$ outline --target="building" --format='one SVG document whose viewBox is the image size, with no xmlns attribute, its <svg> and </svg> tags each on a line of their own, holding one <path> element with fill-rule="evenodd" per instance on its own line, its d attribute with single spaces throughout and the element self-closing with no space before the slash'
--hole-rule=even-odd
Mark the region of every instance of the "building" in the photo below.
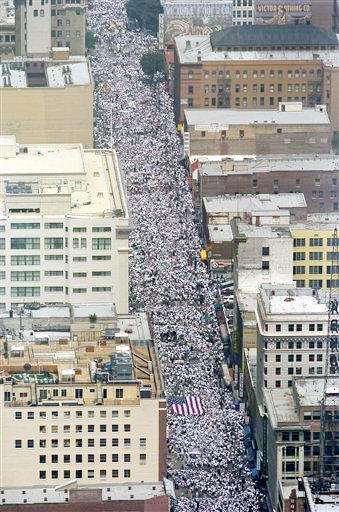
<svg viewBox="0 0 339 512">
<path fill-rule="evenodd" d="M 1 123 L 0 134 L 8 136 L 14 135 L 19 143 L 26 144 L 38 144 L 81 143 L 86 148 L 93 148 L 93 90 L 94 86 L 89 63 L 84 57 L 76 58 L 68 58 L 68 51 L 54 51 L 54 58 L 38 59 L 26 59 L 18 58 L 11 60 L 2 60 L 0 65 L 2 73 L 0 80 Z"/>
<path fill-rule="evenodd" d="M 181 122 L 184 120 L 184 110 L 190 108 L 216 108 L 276 110 L 281 102 L 302 102 L 304 107 L 313 107 L 318 104 L 326 104 L 333 130 L 339 131 L 338 97 L 339 83 L 339 57 L 338 42 L 335 34 L 310 25 L 283 25 L 279 26 L 265 25 L 255 25 L 243 27 L 230 27 L 209 36 L 180 36 L 175 39 L 175 99 L 176 119 Z"/>
<path fill-rule="evenodd" d="M 228 109 L 193 109 L 185 110 L 185 128 L 188 133 L 190 150 L 191 155 L 210 155 L 289 154 L 330 153 L 332 136 L 330 122 L 325 107 L 317 106 L 312 109 L 303 109 L 302 103 L 280 103 L 278 111 L 256 110 L 247 111 Z"/>
<path fill-rule="evenodd" d="M 85 17 L 87 4 L 86 0 L 76 0 L 72 2 L 69 0 L 55 0 L 42 4 L 40 0 L 15 0 L 16 55 L 26 57 L 49 57 L 54 47 L 64 48 L 68 48 L 70 55 L 83 56 L 86 51 L 85 37 L 86 33 L 86 21 Z"/>
<path fill-rule="evenodd" d="M 255 0 L 255 24 L 271 24 L 275 25 L 290 24 L 310 24 L 313 19 L 313 5 L 312 0 L 284 0 L 283 2 L 280 0 Z M 331 31 L 332 27 L 325 27 Z"/>
<path fill-rule="evenodd" d="M 233 25 L 252 25 L 254 22 L 254 7 L 256 0 L 233 0 Z"/>
<path fill-rule="evenodd" d="M 309 288 L 301 289 L 285 286 L 276 286 L 269 284 L 263 284 L 258 295 L 257 312 L 257 327 L 258 331 L 257 348 L 258 352 L 257 367 L 257 386 L 259 393 L 265 389 L 272 389 L 287 388 L 292 386 L 293 379 L 301 377 L 321 376 L 325 375 L 326 361 L 326 343 L 328 327 L 328 309 L 326 298 L 318 295 L 316 291 Z"/>
<path fill-rule="evenodd" d="M 318 376 L 295 380 L 289 390 L 268 389 L 264 391 L 267 414 L 267 486 L 273 506 L 282 511 L 287 510 L 283 505 L 283 499 L 282 484 L 296 482 L 299 477 L 318 477 L 320 448 L 321 426 L 320 418 L 321 416 L 320 405 L 324 392 L 324 379 Z M 339 507 L 333 499 L 326 498 L 326 492 L 323 501 L 318 501 L 315 496 L 312 500 L 308 489 L 306 505 L 303 510 L 312 511 L 331 510 L 335 511 Z M 331 394 L 338 411 L 339 399 L 338 389 L 339 381 L 338 377 L 331 377 L 327 383 L 327 394 Z M 338 425 L 337 421 L 333 431 L 338 439 Z M 339 471 L 339 463 L 335 467 Z"/>
<path fill-rule="evenodd" d="M 312 23 L 326 29 L 332 30 L 336 33 L 338 33 L 339 9 L 339 5 L 338 0 L 312 0 Z"/>
<path fill-rule="evenodd" d="M 291 231 L 294 243 L 293 262 L 293 274 L 297 287 L 309 287 L 315 289 L 339 289 L 338 268 L 337 262 L 338 257 L 336 251 L 333 252 L 333 242 L 334 230 L 338 229 L 339 217 L 337 214 L 310 215 L 306 223 L 291 225 Z"/>
<path fill-rule="evenodd" d="M 197 35 L 208 34 L 213 31 L 222 29 L 223 27 L 232 25 L 232 0 L 162 0 L 163 13 L 159 17 L 159 41 L 161 47 L 173 46 L 175 37 L 181 35 L 186 35 L 193 34 Z"/>
<path fill-rule="evenodd" d="M 193 172 L 193 183 L 199 183 L 193 186 L 198 203 L 201 195 L 205 197 L 211 197 L 222 194 L 274 194 L 303 192 L 306 200 L 308 213 L 329 212 L 338 212 L 339 156 L 331 154 L 327 155 L 315 154 L 314 155 L 266 156 L 231 157 L 227 158 L 200 158 L 198 162 L 194 161 L 195 168 L 199 164 L 199 170 Z"/>
<path fill-rule="evenodd" d="M 100 308 L 97 308 L 99 324 L 102 320 L 111 327 L 102 330 L 88 318 L 79 323 L 79 318 L 89 310 L 86 304 L 74 308 L 69 331 L 64 332 L 47 330 L 41 332 L 12 329 L 11 334 L 3 336 L 0 363 L 2 375 L 0 383 L 1 430 L 0 441 L 1 467 L 7 469 L 1 473 L 1 504 L 46 503 L 74 501 L 84 488 L 97 494 L 95 501 L 108 501 L 150 498 L 164 494 L 161 484 L 166 471 L 166 404 L 158 354 L 151 337 L 146 314 L 110 316 L 109 323 L 100 317 Z M 45 308 L 50 321 L 61 324 L 55 308 Z M 135 496 L 132 485 L 136 485 Z"/>
<path fill-rule="evenodd" d="M 13 137 L 5 137 L 1 139 L 0 178 L 1 195 L 0 246 L 0 260 L 1 268 L 0 309 L 7 311 L 20 308 L 22 304 L 106 303 L 114 302 L 118 313 L 128 313 L 128 249 L 129 217 L 123 180 L 115 151 L 105 150 L 83 150 L 82 145 L 17 145 Z"/>
<path fill-rule="evenodd" d="M 3 58 L 13 57 L 15 54 L 15 27 L 14 6 L 10 0 L 1 0 L 0 3 L 0 57 Z"/>
</svg>

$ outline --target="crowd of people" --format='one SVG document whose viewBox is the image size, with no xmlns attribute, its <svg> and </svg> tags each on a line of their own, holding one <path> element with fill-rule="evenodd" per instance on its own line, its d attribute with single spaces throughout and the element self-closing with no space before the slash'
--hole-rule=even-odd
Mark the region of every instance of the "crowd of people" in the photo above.
<svg viewBox="0 0 339 512">
<path fill-rule="evenodd" d="M 155 38 L 138 30 L 129 30 L 124 0 L 89 0 L 88 24 L 97 41 L 96 49 L 91 56 L 93 73 L 96 83 L 95 109 L 96 113 L 95 139 L 97 147 L 116 149 L 126 179 L 129 206 L 133 228 L 130 238 L 130 263 L 131 307 L 135 309 L 147 309 L 152 320 L 154 335 L 160 355 L 167 396 L 200 395 L 204 409 L 203 416 L 168 416 L 168 475 L 174 482 L 177 495 L 175 510 L 179 512 L 254 512 L 260 510 L 260 497 L 248 469 L 243 441 L 243 416 L 235 407 L 230 393 L 220 383 L 220 370 L 223 354 L 214 307 L 215 292 L 204 264 L 199 261 L 200 246 L 193 205 L 185 170 L 180 164 L 182 150 L 175 131 L 172 100 L 160 74 L 151 79 L 144 76 L 139 58 L 156 46 Z"/>
</svg>

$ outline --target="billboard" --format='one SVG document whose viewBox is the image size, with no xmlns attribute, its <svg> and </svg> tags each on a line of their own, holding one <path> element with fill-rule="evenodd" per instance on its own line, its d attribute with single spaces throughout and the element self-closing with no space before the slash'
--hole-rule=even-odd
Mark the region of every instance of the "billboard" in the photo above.
<svg viewBox="0 0 339 512">
<path fill-rule="evenodd" d="M 165 46 L 169 44 L 173 44 L 175 37 L 181 35 L 207 35 L 210 33 L 232 25 L 233 4 L 233 0 L 200 0 L 198 3 L 197 0 L 191 0 L 176 2 L 176 0 L 164 0 L 162 4 L 163 6 L 163 34 L 162 32 L 163 41 L 159 36 L 160 44 Z"/>
<path fill-rule="evenodd" d="M 312 0 L 256 0 L 255 9 L 255 22 L 258 24 L 279 24 L 310 23 L 312 15 Z"/>
</svg>

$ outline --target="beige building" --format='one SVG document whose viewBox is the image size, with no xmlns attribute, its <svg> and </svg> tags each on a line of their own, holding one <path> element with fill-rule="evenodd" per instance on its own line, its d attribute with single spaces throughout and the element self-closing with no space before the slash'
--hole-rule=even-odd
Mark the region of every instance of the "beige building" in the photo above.
<svg viewBox="0 0 339 512">
<path fill-rule="evenodd" d="M 2 74 L 0 81 L 1 120 L 0 135 L 14 135 L 19 143 L 26 144 L 44 144 L 81 143 L 86 148 L 93 148 L 93 82 L 89 62 L 83 57 L 69 59 L 68 50 L 54 52 L 54 58 L 38 59 L 25 59 L 3 60 L 1 64 Z"/>
<path fill-rule="evenodd" d="M 190 155 L 241 155 L 330 153 L 332 135 L 330 122 L 326 110 L 326 106 L 317 106 L 312 109 L 303 109 L 302 103 L 291 103 L 280 103 L 277 111 L 257 110 L 245 111 L 229 109 L 193 109 L 185 110 L 185 130 L 189 133 L 185 134 L 185 142 L 189 138 Z"/>
<path fill-rule="evenodd" d="M 115 500 L 114 485 L 155 484 L 165 476 L 166 466 L 166 403 L 157 353 L 151 338 L 146 314 L 114 316 L 103 324 L 100 317 L 100 308 L 96 308 L 98 315 L 96 323 L 75 318 L 70 331 L 62 332 L 48 331 L 42 332 L 24 331 L 2 339 L 0 366 L 2 374 L 1 385 L 0 485 L 3 499 L 5 493 L 12 498 L 8 503 L 23 503 L 23 494 L 30 496 L 32 488 L 41 490 L 40 497 L 36 491 L 28 502 L 50 501 L 54 501 L 53 492 L 63 488 L 64 502 L 71 489 L 84 486 L 95 487 L 114 487 L 105 491 L 105 500 Z M 50 314 L 50 320 L 61 321 L 57 318 L 52 318 L 56 308 L 46 309 L 45 315 Z M 77 316 L 80 306 L 72 312 Z M 102 329 L 103 325 L 110 325 L 109 329 Z"/>
</svg>

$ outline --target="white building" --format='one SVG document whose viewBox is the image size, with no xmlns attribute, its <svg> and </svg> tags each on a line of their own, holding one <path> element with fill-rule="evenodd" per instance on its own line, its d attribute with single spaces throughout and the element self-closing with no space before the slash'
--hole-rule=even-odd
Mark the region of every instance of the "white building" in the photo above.
<svg viewBox="0 0 339 512">
<path fill-rule="evenodd" d="M 257 387 L 259 396 L 265 388 L 286 388 L 291 387 L 294 379 L 303 377 L 324 376 L 326 366 L 326 343 L 328 328 L 328 308 L 326 296 L 319 295 L 317 291 L 309 288 L 300 289 L 281 285 L 277 286 L 269 285 L 262 285 L 259 293 L 256 313 L 258 334 L 257 343 Z"/>
<path fill-rule="evenodd" d="M 128 245 L 129 219 L 124 186 L 117 157 L 114 151 L 102 150 L 84 150 L 81 145 L 17 145 L 14 137 L 2 137 L 0 144 L 0 202 L 0 281 L 0 308 L 4 310 L 17 309 L 23 304 L 103 303 L 114 302 L 118 313 L 128 313 Z"/>
</svg>

